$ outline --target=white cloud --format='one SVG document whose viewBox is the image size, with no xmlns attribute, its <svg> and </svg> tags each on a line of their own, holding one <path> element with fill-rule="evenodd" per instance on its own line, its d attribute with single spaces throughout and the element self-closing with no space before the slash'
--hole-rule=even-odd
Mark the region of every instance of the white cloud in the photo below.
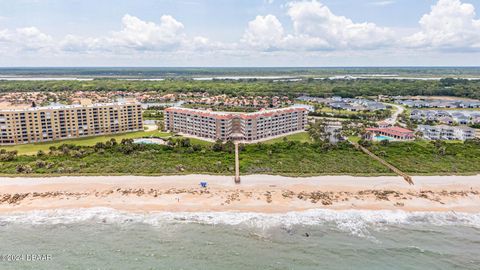
<svg viewBox="0 0 480 270">
<path fill-rule="evenodd" d="M 24 49 L 31 50 L 49 49 L 53 43 L 53 38 L 50 36 L 42 32 L 35 27 L 26 27 L 24 28 L 20 28 L 16 29 L 16 33 L 14 38 L 16 43 L 23 47 Z"/>
<path fill-rule="evenodd" d="M 179 46 L 186 35 L 183 33 L 184 25 L 176 20 L 171 15 L 163 15 L 160 20 L 160 24 L 156 24 L 152 22 L 147 22 L 133 16 L 127 14 L 122 19 L 122 23 L 123 27 L 121 31 L 112 33 L 111 37 L 107 39 L 111 45 L 118 47 L 129 48 L 139 50 L 148 50 L 171 49 Z"/>
<path fill-rule="evenodd" d="M 369 3 L 370 5 L 379 6 L 386 6 L 391 5 L 396 3 L 396 1 L 390 0 L 385 0 L 381 1 L 374 1 Z"/>
<path fill-rule="evenodd" d="M 264 51 L 281 50 L 307 50 L 311 51 L 361 49 L 373 49 L 389 45 L 393 43 L 393 33 L 390 29 L 379 27 L 372 23 L 354 23 L 351 19 L 333 14 L 328 7 L 317 1 L 303 1 L 291 2 L 287 4 L 288 9 L 287 13 L 291 19 L 293 24 L 294 32 L 290 34 L 286 34 L 282 25 L 278 19 L 273 15 L 257 16 L 254 20 L 250 21 L 242 39 L 243 43 L 248 44 L 251 48 Z"/>
<path fill-rule="evenodd" d="M 275 49 L 280 47 L 284 36 L 284 30 L 282 25 L 277 18 L 273 15 L 268 15 L 264 16 L 258 16 L 253 20 L 248 23 L 248 26 L 241 41 L 254 48 L 262 50 L 270 50 Z"/>
<path fill-rule="evenodd" d="M 2 30 L 0 30 L 0 42 L 5 42 L 10 40 L 10 35 L 8 30 L 6 29 Z"/>
<path fill-rule="evenodd" d="M 134 51 L 143 52 L 161 52 L 184 51 L 198 51 L 224 48 L 223 44 L 218 42 L 212 42 L 208 39 L 204 37 L 198 36 L 190 38 L 184 33 L 184 25 L 169 15 L 162 15 L 159 25 L 153 22 L 148 22 L 127 14 L 122 19 L 122 30 L 113 32 L 109 35 L 101 37 L 81 37 L 73 35 L 67 35 L 60 43 L 61 50 L 69 52 L 88 52 L 103 51 L 124 54 L 133 53 Z"/>
<path fill-rule="evenodd" d="M 9 51 L 12 53 L 18 51 L 40 51 L 50 50 L 54 43 L 54 39 L 50 36 L 42 32 L 36 27 L 25 27 L 21 28 L 18 28 L 13 31 L 6 29 L 0 31 L 0 41 L 2 44 L 1 51 Z"/>
<path fill-rule="evenodd" d="M 458 55 L 452 51 L 468 52 L 462 56 L 466 64 L 474 60 L 464 55 L 478 55 L 480 51 L 480 20 L 476 19 L 474 5 L 463 3 L 459 0 L 439 0 L 429 13 L 422 17 L 417 30 L 405 32 L 382 27 L 370 22 L 355 22 L 344 16 L 335 14 L 326 6 L 317 0 L 300 0 L 287 3 L 284 7 L 288 16 L 284 24 L 274 14 L 259 15 L 249 22 L 242 36 L 238 38 L 238 42 L 224 42 L 193 35 L 187 35 L 184 24 L 168 14 L 161 16 L 157 22 L 149 21 L 127 14 L 121 20 L 121 24 L 118 30 L 96 36 L 78 36 L 72 33 L 63 37 L 54 38 L 34 27 L 0 30 L 0 65 L 8 58 L 13 63 L 26 59 L 54 59 L 61 65 L 63 59 L 73 59 L 77 60 L 88 59 L 100 64 L 101 59 L 111 59 L 112 63 L 136 63 L 188 65 L 196 59 L 198 65 L 210 63 L 224 63 L 218 65 L 248 65 L 249 61 L 264 65 L 274 65 L 275 61 L 283 65 L 322 64 L 318 59 L 340 59 L 339 65 L 348 62 L 351 57 L 357 59 L 376 59 L 377 54 L 388 60 L 397 57 L 397 63 L 407 64 L 429 54 Z M 376 5 L 386 5 L 395 2 L 394 0 L 368 0 L 365 4 Z M 454 56 L 449 59 L 450 63 L 457 63 Z M 428 63 L 437 63 L 433 56 Z"/>
<path fill-rule="evenodd" d="M 444 49 L 480 49 L 480 20 L 475 19 L 475 7 L 467 3 L 463 3 L 459 0 L 439 0 L 431 9 L 430 13 L 424 15 L 419 21 L 422 30 L 404 39 L 406 45 L 412 47 L 426 47 Z"/>
<path fill-rule="evenodd" d="M 366 22 L 362 23 L 354 23 L 351 19 L 333 14 L 329 8 L 316 0 L 308 1 L 292 2 L 288 4 L 288 13 L 293 23 L 295 34 L 303 40 L 307 40 L 311 39 L 313 45 L 318 44 L 325 44 L 328 48 L 343 49 L 363 49 L 376 48 L 391 44 L 393 39 L 393 33 L 390 29 L 378 26 L 373 23 Z M 317 48 L 322 50 L 322 47 Z"/>
<path fill-rule="evenodd" d="M 59 49 L 64 51 L 71 52 L 85 52 L 99 50 L 105 50 L 104 45 L 105 46 L 107 41 L 100 38 L 82 37 L 74 35 L 69 34 L 62 39 L 59 44 Z"/>
<path fill-rule="evenodd" d="M 213 51 L 221 52 L 219 51 L 234 49 L 235 44 L 227 44 L 220 42 L 216 41 L 212 41 L 209 39 L 205 37 L 199 36 L 197 36 L 193 38 L 188 38 L 184 39 L 182 45 L 179 49 L 180 51 L 185 52 L 191 52 L 210 51 L 215 52 Z"/>
</svg>

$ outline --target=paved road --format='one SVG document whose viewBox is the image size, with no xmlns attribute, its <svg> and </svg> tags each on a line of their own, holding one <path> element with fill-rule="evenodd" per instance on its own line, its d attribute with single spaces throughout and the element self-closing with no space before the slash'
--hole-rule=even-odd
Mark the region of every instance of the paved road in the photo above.
<svg viewBox="0 0 480 270">
<path fill-rule="evenodd" d="M 405 108 L 404 107 L 397 104 L 395 104 L 387 103 L 387 104 L 392 106 L 396 108 L 396 110 L 392 115 L 391 117 L 385 120 L 383 120 L 391 125 L 395 125 L 397 123 L 399 115 L 401 115 L 405 110 Z M 406 125 L 402 123 L 398 123 L 402 126 L 404 126 Z"/>
</svg>

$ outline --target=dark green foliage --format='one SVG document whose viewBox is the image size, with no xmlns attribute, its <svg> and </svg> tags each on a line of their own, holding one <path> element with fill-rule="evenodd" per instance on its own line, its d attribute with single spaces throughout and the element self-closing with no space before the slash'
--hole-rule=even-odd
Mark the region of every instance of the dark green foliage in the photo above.
<svg viewBox="0 0 480 270">
<path fill-rule="evenodd" d="M 178 79 L 172 79 L 164 81 L 126 81 L 109 79 L 86 81 L 0 81 L 0 92 L 62 91 L 95 91 L 99 92 L 118 91 L 140 92 L 147 91 L 152 91 L 163 93 L 207 92 L 212 95 L 225 94 L 232 96 L 267 95 L 283 95 L 293 97 L 305 94 L 326 97 L 336 95 L 344 97 L 386 95 L 425 95 L 430 96 L 435 95 L 458 96 L 474 98 L 480 98 L 480 80 L 467 80 L 445 79 L 440 81 L 428 80 L 400 80 L 378 79 L 338 80 L 306 80 L 295 82 L 276 82 L 272 80 L 249 80 L 229 81 L 223 80 L 215 81 L 198 81 Z"/>
<path fill-rule="evenodd" d="M 69 145 L 64 145 L 42 156 L 18 156 L 14 161 L 1 162 L 0 173 L 5 174 L 27 173 L 48 174 L 138 174 L 146 175 L 155 174 L 199 173 L 216 174 L 232 174 L 234 169 L 234 146 L 232 142 L 214 144 L 213 146 L 203 146 L 195 144 L 190 144 L 184 139 L 174 139 L 171 146 L 131 144 L 127 141 L 116 145 L 103 144 L 101 149 L 97 146 L 73 148 Z M 342 143 L 335 146 L 328 144 L 316 144 L 288 141 L 274 144 L 264 144 L 240 145 L 241 172 L 249 174 L 260 173 L 295 175 L 346 174 L 389 174 L 388 170 L 348 144 Z"/>
<path fill-rule="evenodd" d="M 480 144 L 477 139 L 460 143 L 452 143 L 439 141 L 427 142 L 390 142 L 388 145 L 376 144 L 369 148 L 376 154 L 381 156 L 387 161 L 394 165 L 401 170 L 408 173 L 417 174 L 455 174 L 459 173 L 466 174 L 475 174 L 480 172 Z"/>
<path fill-rule="evenodd" d="M 7 151 L 4 149 L 0 149 L 0 161 L 12 161 L 16 159 L 17 155 L 17 151 Z"/>
<path fill-rule="evenodd" d="M 0 161 L 0 173 L 5 174 L 29 173 L 46 174 L 134 174 L 141 175 L 191 173 L 222 174 L 232 174 L 234 169 L 233 142 L 217 143 L 211 146 L 193 144 L 182 138 L 172 139 L 172 144 L 168 146 L 132 144 L 128 139 L 119 144 L 105 143 L 101 148 L 63 145 L 41 156 L 17 156 L 13 159 Z M 388 170 L 380 164 L 347 143 L 330 144 L 322 142 L 310 143 L 303 143 L 292 141 L 286 141 L 273 144 L 264 144 L 240 145 L 241 173 L 247 174 L 321 175 L 326 174 L 361 174 L 366 175 L 391 174 Z M 472 174 L 480 172 L 480 140 L 476 139 L 460 143 L 432 142 L 391 142 L 387 144 L 364 144 L 373 152 L 405 172 L 413 174 Z"/>
</svg>

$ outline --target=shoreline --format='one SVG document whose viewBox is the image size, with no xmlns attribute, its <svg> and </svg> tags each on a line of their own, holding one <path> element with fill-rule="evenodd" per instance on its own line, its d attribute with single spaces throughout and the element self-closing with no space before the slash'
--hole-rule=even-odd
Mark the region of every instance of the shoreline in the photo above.
<svg viewBox="0 0 480 270">
<path fill-rule="evenodd" d="M 232 176 L 198 175 L 180 175 L 176 176 L 93 176 L 29 177 L 0 177 L 0 214 L 48 210 L 102 208 L 109 208 L 120 211 L 141 213 L 176 212 L 234 212 L 257 213 L 277 213 L 298 212 L 316 209 L 335 210 L 396 210 L 408 212 L 445 212 L 480 213 L 480 175 L 472 176 L 414 176 L 414 186 L 408 185 L 401 177 L 391 176 L 364 177 L 346 176 L 290 177 L 265 175 L 250 175 L 242 177 L 242 184 L 236 186 Z M 200 186 L 202 180 L 208 183 L 207 189 Z"/>
</svg>

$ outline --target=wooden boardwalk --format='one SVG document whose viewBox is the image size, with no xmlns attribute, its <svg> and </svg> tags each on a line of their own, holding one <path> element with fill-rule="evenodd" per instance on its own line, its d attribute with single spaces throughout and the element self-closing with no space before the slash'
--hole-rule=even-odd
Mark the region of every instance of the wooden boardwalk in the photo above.
<svg viewBox="0 0 480 270">
<path fill-rule="evenodd" d="M 234 179 L 236 184 L 240 184 L 241 181 L 240 180 L 239 156 L 239 143 L 237 142 L 234 143 L 235 147 L 235 177 Z"/>
<path fill-rule="evenodd" d="M 359 149 L 374 159 L 378 161 L 385 166 L 398 175 L 403 177 L 407 183 L 411 184 L 409 185 L 415 185 L 411 176 L 403 172 L 394 166 L 383 159 L 374 154 L 370 151 L 357 143 L 353 142 L 349 140 L 349 142 L 353 145 L 358 149 Z"/>
</svg>

